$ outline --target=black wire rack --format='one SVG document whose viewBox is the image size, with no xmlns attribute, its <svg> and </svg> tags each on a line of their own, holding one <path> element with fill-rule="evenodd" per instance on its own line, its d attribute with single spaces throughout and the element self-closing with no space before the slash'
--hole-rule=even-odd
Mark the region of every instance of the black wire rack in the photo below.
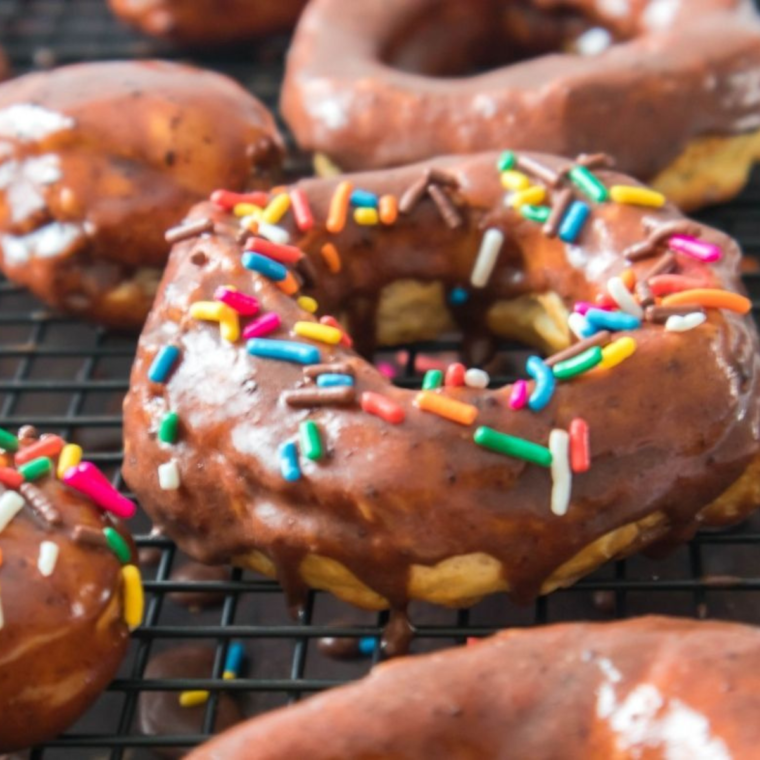
<svg viewBox="0 0 760 760">
<path fill-rule="evenodd" d="M 357 611 L 320 592 L 311 594 L 299 620 L 290 619 L 280 586 L 236 568 L 227 580 L 203 582 L 174 580 L 173 572 L 186 561 L 170 540 L 152 535 L 145 516 L 136 521 L 138 547 L 155 559 L 143 567 L 147 604 L 144 624 L 135 632 L 130 652 L 117 678 L 83 719 L 64 735 L 31 753 L 33 758 L 149 758 L 175 747 L 175 756 L 213 733 L 220 694 L 233 695 L 245 715 L 257 714 L 365 674 L 380 657 L 379 639 L 386 616 Z M 410 609 L 415 628 L 412 653 L 464 643 L 467 637 L 487 635 L 501 628 L 577 619 L 608 619 L 651 613 L 717 618 L 760 624 L 760 517 L 730 531 L 702 533 L 665 559 L 634 558 L 608 565 L 569 589 L 558 592 L 528 608 L 516 606 L 502 596 L 490 597 L 469 610 L 450 611 L 419 604 Z M 12 428 L 28 423 L 78 442 L 121 489 L 121 408 L 136 340 L 55 314 L 14 284 L 0 279 L 0 426 Z M 191 60 L 237 78 L 274 110 L 288 38 L 278 36 L 215 54 L 193 55 L 132 33 L 113 21 L 102 0 L 0 0 L 0 41 L 17 73 L 75 61 L 156 56 Z M 760 317 L 760 179 L 758 175 L 738 200 L 703 213 L 703 220 L 739 239 L 746 254 L 745 283 L 753 299 L 753 316 Z M 148 692 L 178 692 L 205 688 L 211 695 L 195 726 L 182 733 L 146 736 L 139 732 L 138 704 Z M 213 666 L 204 678 L 144 678 L 150 657 L 188 643 L 206 645 L 213 654 Z M 459 344 L 454 340 L 414 345 L 376 357 L 397 366 L 399 383 L 409 387 L 420 384 L 422 373 L 431 362 L 450 361 L 458 354 Z M 373 652 L 355 662 L 329 659 L 317 644 L 321 636 L 363 637 Z M 248 665 L 241 677 L 231 682 L 221 678 L 227 651 L 232 640 L 244 643 Z M 216 592 L 216 606 L 192 613 L 172 600 L 175 592 Z M 495 382 L 508 382 L 522 355 L 507 345 L 491 367 Z M 306 165 L 296 158 L 295 169 Z"/>
</svg>

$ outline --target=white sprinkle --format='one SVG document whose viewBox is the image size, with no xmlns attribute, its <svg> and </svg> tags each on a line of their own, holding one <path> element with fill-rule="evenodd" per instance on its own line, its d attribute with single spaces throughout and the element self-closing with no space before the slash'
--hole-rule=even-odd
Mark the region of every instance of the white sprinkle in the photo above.
<svg viewBox="0 0 760 760">
<path fill-rule="evenodd" d="M 665 324 L 665 330 L 673 332 L 685 332 L 695 328 L 703 324 L 707 319 L 706 314 L 699 312 L 695 312 L 685 315 L 674 315 L 669 317 Z"/>
<path fill-rule="evenodd" d="M 158 467 L 158 476 L 160 488 L 164 490 L 177 490 L 180 486 L 180 473 L 176 460 L 171 461 L 163 464 Z"/>
<path fill-rule="evenodd" d="M 284 245 L 290 243 L 290 235 L 284 228 L 262 221 L 258 221 L 258 234 L 266 238 L 274 243 Z"/>
<path fill-rule="evenodd" d="M 23 497 L 18 493 L 14 491 L 6 491 L 0 498 L 0 534 L 21 509 L 25 503 Z"/>
<path fill-rule="evenodd" d="M 568 318 L 568 326 L 569 328 L 577 338 L 581 340 L 588 336 L 591 328 L 586 318 L 578 312 L 572 312 Z"/>
<path fill-rule="evenodd" d="M 487 388 L 490 381 L 490 377 L 488 373 L 482 369 L 473 368 L 466 370 L 464 377 L 465 385 L 470 388 L 483 389 Z"/>
<path fill-rule="evenodd" d="M 595 56 L 601 54 L 613 44 L 613 38 L 609 31 L 601 27 L 593 27 L 582 34 L 575 40 L 575 46 L 578 52 L 584 56 Z"/>
<path fill-rule="evenodd" d="M 40 545 L 40 550 L 38 560 L 38 568 L 41 574 L 45 577 L 51 576 L 55 568 L 59 554 L 59 548 L 57 544 L 51 541 L 43 541 Z"/>
<path fill-rule="evenodd" d="M 487 285 L 504 242 L 504 235 L 501 230 L 494 228 L 489 228 L 484 233 L 471 276 L 471 283 L 474 287 L 482 288 Z"/>
<path fill-rule="evenodd" d="M 572 479 L 569 458 L 569 435 L 565 430 L 553 429 L 549 437 L 549 446 L 552 456 L 551 473 L 552 477 L 551 510 L 555 515 L 562 516 L 566 514 L 569 506 L 571 491 Z"/>
<path fill-rule="evenodd" d="M 625 312 L 634 316 L 640 319 L 643 318 L 643 310 L 620 277 L 614 277 L 609 280 L 607 285 L 609 294 L 620 308 Z"/>
</svg>

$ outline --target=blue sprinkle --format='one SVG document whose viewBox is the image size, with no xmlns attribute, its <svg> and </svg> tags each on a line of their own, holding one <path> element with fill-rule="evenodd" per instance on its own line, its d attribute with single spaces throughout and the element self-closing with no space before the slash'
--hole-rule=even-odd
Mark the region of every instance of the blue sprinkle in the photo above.
<svg viewBox="0 0 760 760">
<path fill-rule="evenodd" d="M 378 198 L 376 194 L 364 190 L 358 189 L 351 192 L 350 201 L 351 205 L 359 207 L 376 208 L 378 207 Z"/>
<path fill-rule="evenodd" d="M 150 381 L 157 383 L 161 383 L 165 382 L 180 354 L 179 348 L 173 345 L 170 345 L 162 347 L 155 357 L 148 371 L 148 377 Z"/>
<path fill-rule="evenodd" d="M 290 441 L 281 445 L 279 450 L 280 468 L 282 476 L 286 481 L 291 482 L 297 481 L 301 476 L 301 472 L 298 459 L 298 451 L 295 442 Z"/>
<path fill-rule="evenodd" d="M 252 338 L 247 343 L 247 350 L 250 355 L 297 363 L 306 365 L 320 362 L 321 358 L 320 352 L 317 347 L 292 341 L 261 338 Z"/>
<path fill-rule="evenodd" d="M 556 382 L 551 368 L 546 365 L 543 360 L 536 356 L 531 356 L 527 361 L 526 368 L 528 373 L 535 381 L 535 388 L 529 399 L 528 405 L 531 410 L 535 411 L 539 411 L 545 408 L 549 403 L 551 399 L 555 388 Z"/>
<path fill-rule="evenodd" d="M 237 678 L 240 674 L 245 654 L 245 650 L 243 644 L 239 642 L 232 642 L 228 649 L 224 669 L 225 674 L 229 673 L 232 677 Z"/>
<path fill-rule="evenodd" d="M 590 213 L 590 206 L 582 201 L 574 201 L 567 211 L 561 222 L 558 233 L 559 237 L 563 242 L 572 243 L 577 239 Z"/>
<path fill-rule="evenodd" d="M 351 386 L 355 384 L 354 378 L 350 375 L 342 374 L 325 373 L 317 377 L 317 387 L 328 387 Z"/>
<path fill-rule="evenodd" d="M 464 287 L 454 287 L 449 294 L 449 304 L 456 306 L 461 305 L 467 302 L 469 298 L 469 293 Z"/>
<path fill-rule="evenodd" d="M 242 259 L 243 266 L 248 269 L 257 272 L 270 279 L 277 282 L 285 280 L 287 273 L 287 268 L 282 264 L 268 257 L 258 253 L 252 252 L 244 252 Z"/>
<path fill-rule="evenodd" d="M 377 642 L 376 638 L 369 636 L 365 636 L 360 639 L 358 643 L 358 648 L 360 653 L 365 656 L 370 656 L 374 653 L 376 646 Z"/>
<path fill-rule="evenodd" d="M 590 308 L 585 316 L 588 323 L 596 331 L 602 330 L 619 331 L 634 330 L 641 327 L 641 319 L 635 316 L 622 311 L 616 312 L 612 312 L 600 309 Z"/>
</svg>

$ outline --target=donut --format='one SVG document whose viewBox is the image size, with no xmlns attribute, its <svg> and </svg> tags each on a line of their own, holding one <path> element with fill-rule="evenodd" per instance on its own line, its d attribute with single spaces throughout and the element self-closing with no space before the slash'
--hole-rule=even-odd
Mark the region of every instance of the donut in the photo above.
<svg viewBox="0 0 760 760">
<path fill-rule="evenodd" d="M 612 623 L 571 623 L 503 632 L 472 645 L 380 664 L 368 677 L 244 723 L 190 753 L 189 760 L 232 760 L 248 757 L 252 746 L 260 760 L 306 757 L 321 760 L 349 757 L 356 760 L 384 757 L 413 760 L 435 757 L 460 759 L 584 757 L 590 760 L 682 757 L 703 760 L 753 757 L 760 737 L 760 728 L 754 716 L 760 707 L 760 632 L 753 627 L 723 622 L 700 622 L 655 616 Z"/>
<path fill-rule="evenodd" d="M 216 45 L 227 42 L 241 41 L 271 33 L 292 28 L 307 0 L 108 0 L 112 11 L 122 20 L 147 34 L 191 45 Z"/>
<path fill-rule="evenodd" d="M 18 436 L 0 429 L 0 597 L 0 753 L 22 749 L 54 738 L 80 717 L 113 678 L 127 650 L 130 630 L 141 622 L 143 600 L 136 550 L 125 528 L 105 508 L 128 515 L 135 506 L 115 491 L 94 464 L 80 461 L 81 449 L 55 435 L 36 436 L 33 430 L 23 427 Z"/>
<path fill-rule="evenodd" d="M 289 54 L 282 98 L 283 114 L 302 148 L 319 152 L 345 171 L 396 166 L 447 154 L 459 154 L 508 147 L 521 150 L 538 150 L 566 156 L 603 151 L 615 158 L 621 171 L 647 181 L 686 210 L 732 197 L 745 185 L 752 161 L 760 157 L 760 118 L 758 114 L 757 69 L 760 64 L 760 22 L 750 0 L 640 0 L 624 3 L 601 0 L 471 0 L 370 0 L 355 5 L 336 0 L 313 0 L 299 23 Z M 468 72 L 505 63 L 509 65 L 468 77 Z"/>
<path fill-rule="evenodd" d="M 158 62 L 111 62 L 80 64 L 18 78 L 0 86 L 0 267 L 7 277 L 27 287 L 50 306 L 119 328 L 138 330 L 151 304 L 170 246 L 164 238 L 166 230 L 181 220 L 187 210 L 219 186 L 235 191 L 267 181 L 267 173 L 278 166 L 283 148 L 271 116 L 257 100 L 224 76 L 177 64 Z"/>
<path fill-rule="evenodd" d="M 443 158 L 413 166 L 334 178 L 306 179 L 272 194 L 265 224 L 261 208 L 238 218 L 209 202 L 197 205 L 186 224 L 211 217 L 215 230 L 176 245 L 139 343 L 124 407 L 125 451 L 123 475 L 157 526 L 196 560 L 209 563 L 231 562 L 277 578 L 295 604 L 309 587 L 325 589 L 362 608 L 402 611 L 411 599 L 461 607 L 499 590 L 524 602 L 578 579 L 603 563 L 655 544 L 687 540 L 699 526 L 735 523 L 760 504 L 757 475 L 760 471 L 757 333 L 738 276 L 740 250 L 728 236 L 685 218 L 658 193 L 598 164 L 537 154 L 507 152 Z M 434 337 L 459 325 L 463 334 L 517 338 L 535 349 L 513 384 L 490 389 L 485 371 L 459 363 L 426 373 L 421 391 L 398 388 L 356 351 Z"/>
</svg>

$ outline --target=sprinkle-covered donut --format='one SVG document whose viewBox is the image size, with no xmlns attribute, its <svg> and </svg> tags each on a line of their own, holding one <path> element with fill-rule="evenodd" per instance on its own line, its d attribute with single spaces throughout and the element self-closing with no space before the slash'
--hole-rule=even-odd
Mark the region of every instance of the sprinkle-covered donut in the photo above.
<svg viewBox="0 0 760 760">
<path fill-rule="evenodd" d="M 738 760 L 756 756 L 760 729 L 755 717 L 760 706 L 760 633 L 755 627 L 719 622 L 700 622 L 660 617 L 601 624 L 576 623 L 504 632 L 461 648 L 382 663 L 365 679 L 254 719 L 210 741 L 189 755 L 189 760 L 236 760 L 249 757 L 253 746 L 257 760 L 289 760 L 305 756 L 314 760 L 394 758 L 398 760 L 530 758 L 534 760 L 565 758 L 636 760 L 643 758 L 688 758 L 692 760 Z"/>
<path fill-rule="evenodd" d="M 344 170 L 370 169 L 404 164 L 441 155 L 511 147 L 567 155 L 604 150 L 615 158 L 621 171 L 646 180 L 685 209 L 733 196 L 744 185 L 752 161 L 760 156 L 760 130 L 758 74 L 760 67 L 760 22 L 750 0 L 638 0 L 623 3 L 606 0 L 468 0 L 370 0 L 352 4 L 337 0 L 313 0 L 301 18 L 289 55 L 282 101 L 284 115 L 302 148 L 323 153 Z M 469 77 L 465 73 L 505 63 L 509 65 Z"/>
<path fill-rule="evenodd" d="M 158 62 L 111 62 L 80 64 L 18 78 L 0 86 L 0 267 L 9 278 L 26 286 L 50 305 L 117 327 L 139 329 L 149 309 L 169 250 L 164 234 L 195 203 L 220 186 L 240 191 L 257 183 L 256 171 L 264 175 L 279 164 L 282 145 L 269 112 L 253 97 L 226 77 L 177 64 Z"/>
<path fill-rule="evenodd" d="M 142 620 L 143 594 L 134 545 L 118 519 L 131 516 L 136 506 L 116 491 L 93 463 L 81 461 L 81 448 L 55 435 L 36 436 L 32 428 L 22 428 L 17 436 L 0 428 L 0 657 L 0 753 L 28 747 L 53 738 L 75 721 L 113 678 L 127 649 L 129 630 Z"/>
<path fill-rule="evenodd" d="M 602 563 L 660 541 L 684 540 L 700 525 L 738 521 L 759 503 L 758 487 L 760 403 L 756 333 L 738 277 L 739 249 L 726 235 L 685 219 L 658 193 L 604 167 L 604 156 L 571 161 L 537 154 L 505 153 L 441 159 L 398 169 L 301 182 L 273 193 L 265 207 L 233 207 L 233 215 L 211 202 L 198 205 L 187 220 L 188 239 L 176 246 L 140 342 L 125 406 L 125 478 L 157 525 L 200 562 L 232 561 L 277 577 L 296 601 L 307 586 L 324 588 L 361 607 L 402 609 L 411 598 L 458 606 L 503 589 L 521 601 L 573 582 Z M 537 347 L 515 384 L 490 389 L 486 372 L 458 364 L 426 373 L 421 392 L 397 388 L 352 349 L 436 336 L 459 325 L 465 335 L 514 336 Z M 214 221 L 214 233 L 193 234 L 202 219 Z"/>
</svg>

